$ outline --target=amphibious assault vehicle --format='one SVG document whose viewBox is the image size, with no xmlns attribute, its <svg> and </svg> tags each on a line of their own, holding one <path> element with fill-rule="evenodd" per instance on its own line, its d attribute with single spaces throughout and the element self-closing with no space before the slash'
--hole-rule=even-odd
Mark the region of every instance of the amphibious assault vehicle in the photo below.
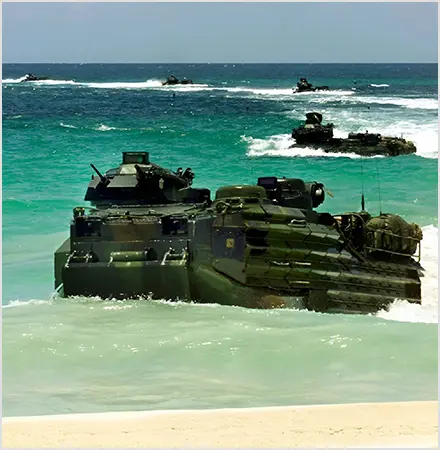
<svg viewBox="0 0 440 450">
<path fill-rule="evenodd" d="M 22 82 L 37 81 L 41 81 L 46 80 L 49 78 L 47 77 L 39 77 L 31 73 L 27 74 L 26 74 L 24 78 L 20 81 Z"/>
<path fill-rule="evenodd" d="M 193 84 L 193 82 L 191 79 L 187 79 L 185 78 L 181 80 L 177 79 L 174 75 L 172 75 L 166 78 L 168 79 L 162 83 L 163 86 L 170 85 L 182 85 Z"/>
<path fill-rule="evenodd" d="M 384 156 L 395 156 L 417 152 L 414 143 L 403 138 L 382 136 L 379 134 L 367 133 L 349 133 L 348 138 L 333 138 L 333 124 L 329 123 L 325 125 L 322 124 L 322 115 L 317 112 L 311 112 L 306 114 L 306 119 L 305 124 L 292 130 L 292 136 L 295 140 L 295 144 L 291 145 L 290 148 L 305 147 L 324 150 L 325 152 L 348 153 L 353 153 L 365 156 L 383 155 Z"/>
<path fill-rule="evenodd" d="M 254 308 L 299 307 L 319 311 L 369 313 L 386 307 L 397 298 L 413 303 L 421 303 L 420 265 L 418 261 L 422 233 L 418 225 L 408 223 L 399 216 L 388 214 L 373 217 L 364 210 L 335 215 L 315 210 L 325 199 L 325 187 L 319 182 L 306 182 L 298 178 L 260 177 L 255 185 L 234 185 L 218 187 L 213 200 L 209 189 L 192 187 L 194 174 L 190 168 L 173 172 L 150 162 L 148 152 L 123 152 L 123 164 L 102 174 L 92 164 L 97 176 L 92 175 L 85 197 L 92 207 L 74 207 L 69 237 L 55 252 L 55 287 L 62 296 L 98 296 L 102 298 L 135 298 L 140 297 L 235 305 Z"/>
<path fill-rule="evenodd" d="M 328 91 L 330 87 L 326 86 L 313 86 L 313 84 L 309 83 L 306 78 L 300 78 L 300 82 L 297 82 L 297 86 L 293 88 L 293 93 L 309 92 L 322 91 Z"/>
</svg>

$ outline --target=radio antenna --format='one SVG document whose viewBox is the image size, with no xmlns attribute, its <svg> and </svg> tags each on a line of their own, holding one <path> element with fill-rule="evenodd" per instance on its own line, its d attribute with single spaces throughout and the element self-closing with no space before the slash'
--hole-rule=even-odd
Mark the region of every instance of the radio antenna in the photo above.
<svg viewBox="0 0 440 450">
<path fill-rule="evenodd" d="M 365 206 L 364 187 L 364 181 L 363 162 L 363 153 L 362 148 L 360 154 L 361 162 L 360 160 L 361 168 L 361 211 L 364 212 L 365 210 Z M 360 124 L 361 120 L 360 122 L 360 109 L 358 112 L 358 123 Z"/>
<path fill-rule="evenodd" d="M 363 156 L 361 155 L 361 194 L 361 210 L 362 212 L 365 211 L 365 205 L 364 190 L 364 186 L 363 167 Z"/>
<path fill-rule="evenodd" d="M 380 211 L 380 215 L 382 215 L 382 208 L 381 195 L 380 178 L 378 165 L 377 160 L 376 158 L 376 167 L 377 177 L 378 189 L 379 201 Z"/>
</svg>

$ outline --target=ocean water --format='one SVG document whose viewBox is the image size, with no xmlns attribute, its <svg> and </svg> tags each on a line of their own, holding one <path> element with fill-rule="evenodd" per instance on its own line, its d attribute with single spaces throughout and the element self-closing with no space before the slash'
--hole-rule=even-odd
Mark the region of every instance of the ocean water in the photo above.
<svg viewBox="0 0 440 450">
<path fill-rule="evenodd" d="M 437 399 L 438 251 L 438 106 L 437 65 L 214 65 L 6 65 L 2 66 L 3 119 L 3 412 L 5 416 L 73 412 L 189 408 L 235 407 L 349 402 Z M 122 150 L 148 150 L 153 161 L 170 168 L 193 167 L 196 186 L 206 186 L 214 192 L 222 184 L 253 183 L 258 176 L 290 176 L 323 182 L 333 194 L 318 209 L 335 213 L 359 209 L 363 184 L 368 211 L 399 213 L 407 220 L 416 222 L 423 228 L 422 260 L 426 272 L 422 282 L 422 306 L 396 301 L 388 311 L 369 316 L 333 315 L 291 310 L 257 311 L 231 307 L 143 301 L 103 302 L 98 299 L 59 299 L 53 296 L 53 252 L 67 235 L 72 208 L 81 204 L 91 173 L 90 162 L 103 170 L 119 165 Z M 410 138 L 417 145 L 417 154 L 392 158 L 361 158 L 356 155 L 326 154 L 319 150 L 289 149 L 291 128 L 300 125 L 308 111 L 321 111 L 325 122 L 334 122 L 337 135 L 366 130 Z M 328 84 L 332 91 L 291 95 L 291 88 L 302 75 L 315 85 Z M 161 81 L 170 74 L 195 80 L 195 86 L 161 87 Z M 19 83 L 27 72 L 49 76 L 47 82 Z"/>
</svg>

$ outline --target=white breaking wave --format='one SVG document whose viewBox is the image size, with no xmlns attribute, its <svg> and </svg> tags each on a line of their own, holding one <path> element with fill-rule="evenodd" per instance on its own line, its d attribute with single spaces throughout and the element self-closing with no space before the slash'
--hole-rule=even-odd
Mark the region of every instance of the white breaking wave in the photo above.
<svg viewBox="0 0 440 450">
<path fill-rule="evenodd" d="M 207 84 L 168 85 L 163 87 L 162 80 L 152 79 L 144 82 L 129 82 L 85 83 L 76 83 L 76 84 L 92 88 L 103 89 L 159 89 L 177 91 L 223 91 L 231 93 L 242 93 L 248 95 L 271 97 L 280 97 L 280 96 L 292 98 L 292 88 L 261 88 L 257 87 L 253 88 L 242 86 L 229 87 L 223 86 L 211 86 Z M 319 94 L 330 96 L 352 95 L 352 91 L 335 91 L 320 92 Z M 318 93 L 308 92 L 294 95 L 317 95 Z"/>
<path fill-rule="evenodd" d="M 77 126 L 60 122 L 60 127 L 70 129 L 75 129 L 90 130 L 103 132 L 116 130 L 114 131 L 154 131 L 155 129 L 151 127 L 134 128 L 120 127 L 116 127 L 107 125 L 102 123 L 95 126 Z"/>
<path fill-rule="evenodd" d="M 105 131 L 118 130 L 122 131 L 129 130 L 126 128 L 119 128 L 108 126 L 104 124 L 101 124 L 95 128 L 93 128 L 97 131 Z"/>
<path fill-rule="evenodd" d="M 22 81 L 27 77 L 24 76 L 17 79 L 13 79 L 9 78 L 7 79 L 2 79 L 2 83 L 12 84 L 16 83 L 20 83 Z"/>
<path fill-rule="evenodd" d="M 77 85 L 77 83 L 75 81 L 71 80 L 52 80 L 48 79 L 50 80 L 45 80 L 29 82 L 26 83 L 31 83 L 35 85 Z"/>
<path fill-rule="evenodd" d="M 85 87 L 93 88 L 98 89 L 154 89 L 175 90 L 179 91 L 198 90 L 202 90 L 208 88 L 208 84 L 191 84 L 183 85 L 163 86 L 161 80 L 151 79 L 144 82 L 124 82 L 82 83 L 77 83 Z"/>
<path fill-rule="evenodd" d="M 292 96 L 292 88 L 256 88 L 242 87 L 238 87 L 233 87 L 219 88 L 220 90 L 224 90 L 228 92 L 235 93 L 241 93 L 261 95 L 265 96 L 269 95 L 274 96 L 287 96 L 285 95 Z"/>
<path fill-rule="evenodd" d="M 416 146 L 417 150 L 416 154 L 423 157 L 427 158 L 436 159 L 438 158 L 438 133 L 437 129 L 422 129 L 418 130 L 414 130 L 407 135 L 408 139 L 412 140 Z"/>
<path fill-rule="evenodd" d="M 425 270 L 422 280 L 422 305 L 413 304 L 400 300 L 396 300 L 391 306 L 388 311 L 381 311 L 375 315 L 379 317 L 390 320 L 408 322 L 438 323 L 438 228 L 432 225 L 422 227 L 423 232 L 421 264 Z"/>
<path fill-rule="evenodd" d="M 415 98 L 393 97 L 386 97 L 366 96 L 352 92 L 353 95 L 342 94 L 339 98 L 328 96 L 319 96 L 308 99 L 309 103 L 319 105 L 324 105 L 338 101 L 342 104 L 349 106 L 356 103 L 357 105 L 364 104 L 366 107 L 373 104 L 382 105 L 393 105 L 403 107 L 409 109 L 421 109 L 434 110 L 438 109 L 438 100 L 434 98 Z"/>
<path fill-rule="evenodd" d="M 23 84 L 38 85 L 75 85 L 79 84 L 72 80 L 56 80 L 48 79 L 46 80 L 32 81 L 28 81 Z M 24 76 L 17 79 L 6 79 L 2 80 L 2 83 L 7 84 L 14 84 L 21 83 L 26 77 Z"/>
<path fill-rule="evenodd" d="M 73 129 L 77 129 L 79 128 L 73 125 L 65 124 L 61 122 L 60 125 L 61 127 L 66 128 Z"/>
<path fill-rule="evenodd" d="M 141 82 L 77 82 L 73 80 L 55 80 L 50 79 L 46 80 L 34 81 L 25 82 L 34 85 L 72 85 L 82 87 L 87 87 L 95 89 L 158 89 L 189 90 L 214 89 L 205 84 L 193 84 L 169 86 L 162 86 L 162 81 L 157 79 L 151 79 Z M 21 83 L 26 77 L 22 77 L 17 79 L 6 79 L 2 80 L 2 83 L 11 84 Z"/>
<path fill-rule="evenodd" d="M 431 98 L 404 98 L 382 97 L 358 97 L 363 103 L 374 104 L 388 104 L 393 105 L 400 106 L 411 109 L 427 109 L 434 110 L 438 109 L 438 100 Z"/>
<path fill-rule="evenodd" d="M 76 84 L 86 87 L 98 89 L 140 89 L 155 88 L 163 86 L 160 80 L 150 79 L 152 80 L 147 80 L 143 82 L 103 82 L 81 83 Z"/>
<path fill-rule="evenodd" d="M 354 88 L 350 90 L 335 90 L 321 91 L 317 91 L 313 92 L 313 91 L 300 92 L 294 93 L 295 97 L 298 96 L 332 96 L 336 95 L 341 96 L 345 95 L 347 96 L 355 94 L 355 88 Z"/>
<path fill-rule="evenodd" d="M 355 89 L 347 90 L 333 90 L 325 91 L 293 93 L 292 88 L 247 87 L 243 86 L 228 87 L 224 86 L 210 86 L 207 84 L 192 84 L 184 85 L 162 86 L 162 80 L 156 79 L 150 79 L 140 82 L 76 82 L 73 80 L 50 80 L 33 81 L 25 82 L 34 85 L 42 86 L 61 85 L 68 85 L 98 89 L 163 89 L 177 91 L 225 91 L 234 94 L 238 94 L 242 93 L 247 96 L 252 95 L 269 99 L 274 98 L 279 98 L 288 99 L 293 101 L 307 98 L 308 102 L 314 104 L 324 104 L 334 102 L 338 100 L 345 104 L 355 103 L 374 104 L 386 104 L 399 106 L 411 109 L 426 109 L 433 110 L 438 109 L 438 100 L 431 98 L 405 98 L 383 97 L 363 96 L 357 93 Z M 14 84 L 19 83 L 26 78 L 24 76 L 16 79 L 5 79 L 1 82 L 7 84 Z M 390 85 L 384 84 L 369 84 L 373 87 L 387 87 Z"/>
<path fill-rule="evenodd" d="M 292 88 L 279 88 L 257 87 L 253 88 L 242 86 L 229 87 L 225 86 L 211 86 L 206 84 L 169 85 L 165 86 L 161 85 L 163 80 L 155 79 L 150 79 L 140 82 L 76 82 L 72 80 L 46 80 L 27 82 L 36 85 L 61 85 L 65 84 L 96 89 L 158 89 L 177 91 L 189 91 L 193 92 L 200 91 L 224 91 L 237 94 L 242 93 L 247 95 L 254 95 L 258 97 L 287 97 L 291 99 L 297 97 L 324 95 L 330 98 L 337 96 L 351 95 L 355 92 L 348 90 L 334 90 L 326 91 L 297 93 L 293 95 Z M 10 84 L 20 83 L 26 77 L 22 77 L 17 79 L 8 79 L 2 80 L 3 83 Z"/>
<path fill-rule="evenodd" d="M 354 91 L 342 90 L 338 90 L 314 92 L 293 93 L 292 88 L 258 88 L 242 87 L 237 87 L 214 88 L 217 90 L 222 90 L 232 94 L 243 94 L 247 97 L 260 98 L 271 100 L 271 99 L 295 101 L 299 101 L 304 100 L 304 97 L 312 99 L 313 98 L 323 96 L 330 102 L 345 96 L 349 96 L 354 94 Z M 227 95 L 226 97 L 231 97 Z"/>
<path fill-rule="evenodd" d="M 53 303 L 52 300 L 44 300 L 33 299 L 29 300 L 13 300 L 11 301 L 7 304 L 2 305 L 2 309 L 23 306 L 35 306 L 50 305 Z"/>
<path fill-rule="evenodd" d="M 181 92 L 188 92 L 207 91 L 212 91 L 216 89 L 215 87 L 210 87 L 209 85 L 205 84 L 188 84 L 186 85 L 162 86 L 161 87 L 162 90 L 169 90 Z"/>
<path fill-rule="evenodd" d="M 427 124 L 429 125 L 416 124 L 403 121 L 382 128 L 378 128 L 378 132 L 383 135 L 398 136 L 398 137 L 402 136 L 406 139 L 412 141 L 415 145 L 417 149 L 416 154 L 419 156 L 432 159 L 437 159 L 438 155 L 438 129 L 436 124 Z"/>
</svg>

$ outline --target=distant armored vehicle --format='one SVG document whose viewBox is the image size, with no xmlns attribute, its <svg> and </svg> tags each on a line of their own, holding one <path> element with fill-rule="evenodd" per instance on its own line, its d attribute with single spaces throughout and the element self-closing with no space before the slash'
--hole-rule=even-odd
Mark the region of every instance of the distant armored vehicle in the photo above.
<svg viewBox="0 0 440 450">
<path fill-rule="evenodd" d="M 185 79 L 181 80 L 177 79 L 174 75 L 172 75 L 168 77 L 166 81 L 162 82 L 162 84 L 163 86 L 168 85 L 179 85 L 193 84 L 193 81 L 190 79 Z"/>
<path fill-rule="evenodd" d="M 370 313 L 386 307 L 396 299 L 421 304 L 420 264 L 412 255 L 419 256 L 422 233 L 418 225 L 408 223 L 399 216 L 388 214 L 373 217 L 365 210 L 334 215 L 314 210 L 325 200 L 324 184 L 292 178 L 262 177 L 256 185 L 236 185 L 219 187 L 212 202 L 209 189 L 192 187 L 194 175 L 191 169 L 171 171 L 150 162 L 148 152 L 124 152 L 121 165 L 102 174 L 92 165 L 98 176 L 92 176 L 84 198 L 94 206 L 74 208 L 69 237 L 55 252 L 55 287 L 62 296 L 99 296 L 104 299 L 141 297 L 234 305 L 253 308 L 301 307 L 318 311 Z"/>
<path fill-rule="evenodd" d="M 308 82 L 306 78 L 300 78 L 300 80 L 295 88 L 293 88 L 293 93 L 309 92 L 322 91 L 328 91 L 330 87 L 326 86 L 318 86 L 314 87 L 311 83 Z"/>
<path fill-rule="evenodd" d="M 33 74 L 29 73 L 31 74 L 26 74 L 23 80 L 21 80 L 21 82 L 38 81 L 46 80 L 49 78 L 47 77 L 38 77 Z"/>
<path fill-rule="evenodd" d="M 395 156 L 414 153 L 417 151 L 414 143 L 403 138 L 382 136 L 381 134 L 367 133 L 349 133 L 348 138 L 333 138 L 333 123 L 322 125 L 322 115 L 317 112 L 311 112 L 306 114 L 306 119 L 305 124 L 292 130 L 292 136 L 295 140 L 295 144 L 291 145 L 289 148 L 304 147 L 320 149 L 326 152 L 347 153 L 354 153 L 365 156 L 383 155 L 384 156 Z"/>
</svg>

